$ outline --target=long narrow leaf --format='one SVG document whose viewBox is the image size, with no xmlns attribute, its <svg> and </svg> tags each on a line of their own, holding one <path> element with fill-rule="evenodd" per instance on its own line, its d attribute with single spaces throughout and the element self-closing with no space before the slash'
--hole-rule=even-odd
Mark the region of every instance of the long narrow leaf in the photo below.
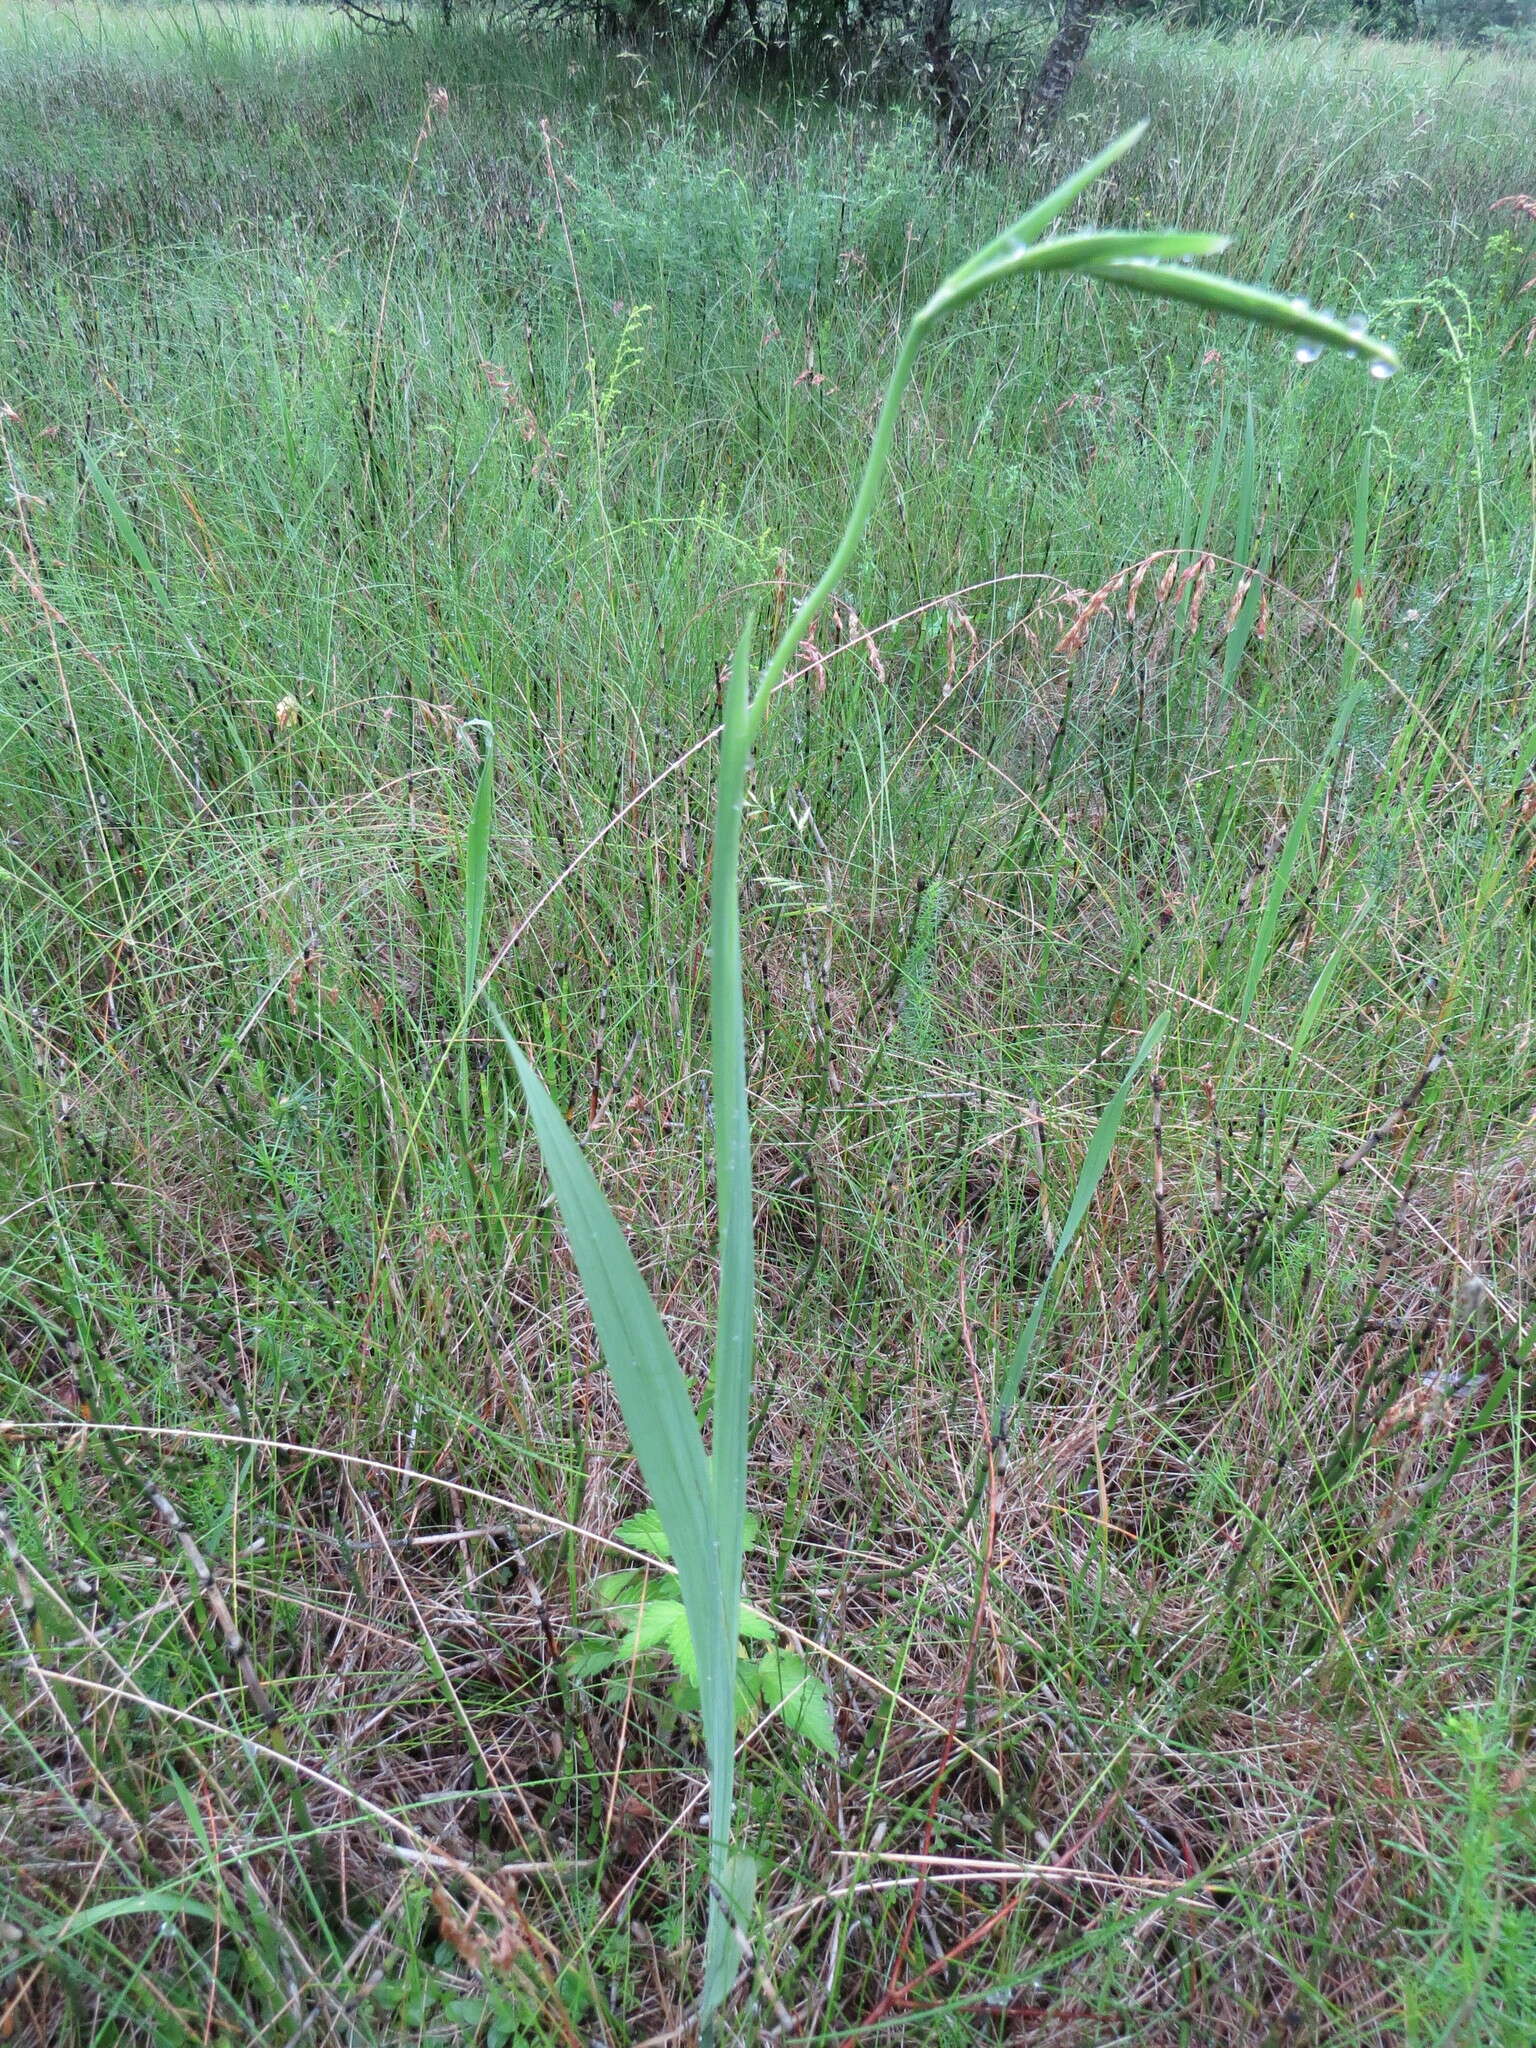
<svg viewBox="0 0 1536 2048">
<path fill-rule="evenodd" d="M 719 1571 L 713 1524 L 711 1479 L 686 1381 L 626 1239 L 561 1113 L 495 1004 L 487 1007 L 512 1061 L 529 1109 L 539 1147 L 641 1472 L 667 1535 L 689 1621 L 697 1640 L 717 1631 Z"/>
<path fill-rule="evenodd" d="M 1241 283 L 1208 271 L 1156 262 L 1120 259 L 1090 265 L 1088 274 L 1165 299 L 1182 300 L 1211 311 L 1279 328 L 1307 342 L 1332 347 L 1367 358 L 1376 375 L 1389 374 L 1399 367 L 1396 353 L 1362 328 L 1311 307 L 1306 301 Z"/>
<path fill-rule="evenodd" d="M 719 1247 L 719 1310 L 716 1329 L 712 1467 L 724 1582 L 739 1574 L 745 1521 L 745 1492 L 755 1300 L 750 1124 L 747 1092 L 739 898 L 739 859 L 748 757 L 748 633 L 743 634 L 733 662 L 724 717 L 711 896 L 711 963 L 710 1016 Z"/>
<path fill-rule="evenodd" d="M 182 1917 L 216 1925 L 220 1916 L 216 1910 L 205 1902 L 172 1890 L 150 1889 L 65 1913 L 34 1930 L 29 1938 L 34 1946 L 45 1951 L 56 1944 L 117 1919 L 129 1917 L 152 1917 L 162 1921 Z"/>
<path fill-rule="evenodd" d="M 1092 184 L 1141 141 L 1151 123 L 1144 117 L 1115 139 L 1028 210 L 1017 222 L 1012 232 L 1028 241 L 1034 241 L 1050 225 Z"/>
</svg>

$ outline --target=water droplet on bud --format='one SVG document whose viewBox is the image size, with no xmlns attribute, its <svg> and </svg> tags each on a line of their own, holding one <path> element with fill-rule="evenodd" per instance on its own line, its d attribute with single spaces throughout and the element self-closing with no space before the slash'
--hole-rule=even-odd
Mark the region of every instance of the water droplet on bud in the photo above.
<svg viewBox="0 0 1536 2048">
<path fill-rule="evenodd" d="M 1384 381 L 1388 379 L 1395 373 L 1396 365 L 1382 360 L 1376 360 L 1370 364 L 1368 374 L 1377 381 Z"/>
<path fill-rule="evenodd" d="M 1321 357 L 1323 350 L 1320 344 L 1308 342 L 1300 345 L 1294 351 L 1295 361 L 1299 364 L 1308 365 L 1314 363 Z"/>
</svg>

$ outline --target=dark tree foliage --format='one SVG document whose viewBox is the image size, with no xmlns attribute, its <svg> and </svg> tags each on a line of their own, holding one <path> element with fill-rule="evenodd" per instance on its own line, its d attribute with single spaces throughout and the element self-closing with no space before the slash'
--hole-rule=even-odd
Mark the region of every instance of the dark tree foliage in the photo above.
<svg viewBox="0 0 1536 2048">
<path fill-rule="evenodd" d="M 1034 12 L 1042 0 L 1010 0 L 1006 12 L 983 13 L 985 0 L 709 0 L 330 0 L 362 28 L 410 28 L 413 6 L 435 10 L 444 30 L 473 8 L 499 19 L 583 29 L 604 40 L 640 44 L 686 39 L 710 57 L 792 68 L 797 77 L 837 82 L 904 78 L 921 92 L 933 111 L 940 154 L 957 160 L 986 136 L 995 144 L 1017 122 L 1017 143 L 1029 150 L 1049 138 L 1083 65 L 1097 27 L 1114 12 L 1154 14 L 1175 26 L 1210 28 L 1252 26 L 1255 0 L 1044 0 L 1052 12 Z M 1471 45 L 1495 36 L 1536 37 L 1536 0 L 1265 0 L 1264 25 L 1280 34 L 1288 27 L 1351 26 L 1361 34 L 1394 38 L 1429 37 Z"/>
</svg>

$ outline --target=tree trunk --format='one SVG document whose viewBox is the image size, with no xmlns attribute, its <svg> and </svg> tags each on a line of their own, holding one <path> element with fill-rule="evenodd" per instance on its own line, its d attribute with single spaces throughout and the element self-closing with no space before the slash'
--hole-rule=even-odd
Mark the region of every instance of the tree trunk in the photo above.
<svg viewBox="0 0 1536 2048">
<path fill-rule="evenodd" d="M 941 155 L 948 161 L 962 151 L 972 112 L 953 35 L 953 0 L 930 0 L 924 28 L 924 48 L 938 128 Z"/>
<path fill-rule="evenodd" d="M 1029 145 L 1042 140 L 1054 126 L 1105 7 L 1107 0 L 1064 0 L 1056 32 L 1020 114 L 1020 134 Z"/>
<path fill-rule="evenodd" d="M 718 46 L 737 4 L 737 0 L 720 0 L 706 21 L 701 40 L 701 48 L 707 53 L 713 53 Z M 761 49 L 766 47 L 758 0 L 742 0 L 742 9 L 752 41 Z"/>
</svg>

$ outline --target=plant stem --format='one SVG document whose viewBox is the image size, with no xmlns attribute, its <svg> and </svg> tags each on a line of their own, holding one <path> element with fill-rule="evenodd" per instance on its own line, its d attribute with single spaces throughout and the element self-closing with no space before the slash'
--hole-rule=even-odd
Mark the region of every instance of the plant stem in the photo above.
<svg viewBox="0 0 1536 2048">
<path fill-rule="evenodd" d="M 711 1476 L 718 1568 L 719 1629 L 732 1651 L 737 1642 L 745 1524 L 749 1413 L 754 1349 L 755 1277 L 750 1125 L 746 1070 L 740 922 L 739 862 L 750 747 L 748 671 L 752 625 L 749 620 L 736 649 L 724 708 L 711 887 L 710 1024 L 720 1272 L 714 1359 Z M 700 1701 L 710 1773 L 710 1903 L 702 2009 L 706 2021 L 730 1989 L 737 1954 L 728 1918 L 732 1905 L 728 1885 L 734 1783 L 735 1681 L 733 1656 L 722 1675 L 711 1659 L 700 1661 Z"/>
</svg>

